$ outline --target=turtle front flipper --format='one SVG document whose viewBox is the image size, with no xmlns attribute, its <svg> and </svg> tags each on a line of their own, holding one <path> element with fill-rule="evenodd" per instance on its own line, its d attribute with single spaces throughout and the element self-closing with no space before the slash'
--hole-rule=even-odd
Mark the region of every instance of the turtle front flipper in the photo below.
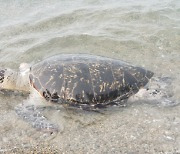
<svg viewBox="0 0 180 154">
<path fill-rule="evenodd" d="M 43 131 L 52 133 L 54 132 L 58 132 L 59 130 L 59 129 L 58 125 L 52 123 L 46 119 L 34 105 L 27 105 L 21 104 L 19 105 L 15 108 L 15 110 L 16 112 L 18 116 L 19 116 L 24 119 L 24 120 L 32 125 L 32 127 L 38 130 L 42 130 Z"/>
</svg>

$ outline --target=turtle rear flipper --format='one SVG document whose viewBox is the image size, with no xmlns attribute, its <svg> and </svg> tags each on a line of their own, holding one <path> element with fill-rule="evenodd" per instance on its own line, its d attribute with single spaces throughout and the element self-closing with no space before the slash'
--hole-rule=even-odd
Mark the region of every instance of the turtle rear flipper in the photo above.
<svg viewBox="0 0 180 154">
<path fill-rule="evenodd" d="M 144 87 L 146 88 L 142 88 L 139 90 L 140 91 L 128 100 L 132 101 L 143 100 L 145 102 L 152 103 L 152 102 L 159 105 L 168 106 L 174 106 L 178 104 L 180 104 L 173 98 L 174 94 L 172 90 L 172 85 L 173 79 L 169 77 L 153 77 L 147 86 Z"/>
<path fill-rule="evenodd" d="M 34 105 L 27 105 L 22 104 L 18 105 L 15 109 L 16 112 L 18 116 L 19 116 L 32 125 L 35 129 L 40 130 L 47 132 L 53 133 L 54 132 L 58 132 L 59 130 L 59 129 L 58 125 L 52 123 L 46 119 Z"/>
</svg>

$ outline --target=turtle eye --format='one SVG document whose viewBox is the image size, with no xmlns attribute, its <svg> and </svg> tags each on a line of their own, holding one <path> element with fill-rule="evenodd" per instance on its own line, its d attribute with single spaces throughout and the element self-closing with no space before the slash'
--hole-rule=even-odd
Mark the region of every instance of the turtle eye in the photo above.
<svg viewBox="0 0 180 154">
<path fill-rule="evenodd" d="M 0 83 L 3 83 L 4 79 L 5 70 L 0 70 Z"/>
</svg>

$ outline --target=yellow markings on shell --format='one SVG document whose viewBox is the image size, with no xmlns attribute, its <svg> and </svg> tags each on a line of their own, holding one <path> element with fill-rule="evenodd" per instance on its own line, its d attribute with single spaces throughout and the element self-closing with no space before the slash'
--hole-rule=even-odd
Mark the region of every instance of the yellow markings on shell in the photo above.
<svg viewBox="0 0 180 154">
<path fill-rule="evenodd" d="M 71 88 L 66 88 L 67 91 L 71 90 L 69 89 Z"/>
<path fill-rule="evenodd" d="M 55 80 L 52 84 L 53 85 L 57 84 L 56 83 Z"/>
<path fill-rule="evenodd" d="M 104 92 L 107 84 L 107 83 L 104 82 L 103 85 L 103 90 Z"/>
<path fill-rule="evenodd" d="M 65 98 L 65 89 L 64 85 L 61 89 L 60 93 L 63 98 Z"/>
<path fill-rule="evenodd" d="M 100 88 L 100 92 L 103 92 L 104 90 L 104 93 L 107 86 L 108 88 L 109 84 L 109 83 L 104 82 L 99 86 Z"/>
<path fill-rule="evenodd" d="M 74 94 L 74 90 L 77 86 L 77 82 L 76 84 L 75 82 L 72 90 L 72 94 Z"/>
<path fill-rule="evenodd" d="M 123 81 L 123 85 L 125 85 L 126 84 L 123 76 L 123 80 L 121 81 Z"/>
<path fill-rule="evenodd" d="M 56 68 L 54 69 L 52 69 L 51 72 L 58 72 Z"/>
<path fill-rule="evenodd" d="M 136 74 L 138 78 L 140 77 L 141 73 L 139 72 L 136 73 Z"/>
<path fill-rule="evenodd" d="M 60 74 L 59 76 L 60 80 L 63 76 L 63 74 Z"/>
<path fill-rule="evenodd" d="M 73 78 L 77 78 L 77 77 L 76 73 L 73 77 L 72 75 Z"/>
<path fill-rule="evenodd" d="M 98 86 L 100 87 L 100 92 L 104 91 L 103 90 L 103 85 Z"/>
<path fill-rule="evenodd" d="M 136 73 L 133 73 L 132 76 L 137 80 L 135 81 L 139 81 L 136 77 Z"/>
<path fill-rule="evenodd" d="M 111 85 L 110 86 L 111 91 L 113 89 L 115 89 L 116 83 L 114 82 L 113 81 Z"/>
<path fill-rule="evenodd" d="M 54 78 L 55 77 L 51 76 L 50 77 L 49 81 L 44 85 L 46 85 L 51 82 Z"/>
<path fill-rule="evenodd" d="M 82 94 L 82 98 L 86 97 L 85 96 L 85 91 L 83 89 Z"/>
</svg>

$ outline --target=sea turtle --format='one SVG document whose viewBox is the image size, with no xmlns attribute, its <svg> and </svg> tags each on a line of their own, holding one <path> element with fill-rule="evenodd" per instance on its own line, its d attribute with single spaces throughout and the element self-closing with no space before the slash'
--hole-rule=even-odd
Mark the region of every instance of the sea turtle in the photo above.
<svg viewBox="0 0 180 154">
<path fill-rule="evenodd" d="M 84 54 L 60 54 L 46 59 L 34 65 L 27 68 L 26 64 L 20 64 L 20 72 L 16 72 L 9 69 L 0 69 L 0 89 L 7 89 L 23 91 L 29 91 L 32 93 L 37 93 L 44 98 L 49 102 L 60 104 L 71 107 L 75 107 L 80 108 L 86 110 L 97 110 L 109 106 L 121 104 L 131 96 L 137 93 L 141 88 L 145 86 L 152 77 L 154 73 L 150 71 L 140 67 L 133 66 L 123 61 L 118 60 L 99 56 Z M 58 131 L 58 126 L 50 122 L 37 110 L 35 105 L 29 105 L 26 101 L 15 108 L 17 114 L 32 125 L 34 127 L 38 129 L 50 131 Z M 39 102 L 35 102 L 36 106 Z"/>
</svg>

